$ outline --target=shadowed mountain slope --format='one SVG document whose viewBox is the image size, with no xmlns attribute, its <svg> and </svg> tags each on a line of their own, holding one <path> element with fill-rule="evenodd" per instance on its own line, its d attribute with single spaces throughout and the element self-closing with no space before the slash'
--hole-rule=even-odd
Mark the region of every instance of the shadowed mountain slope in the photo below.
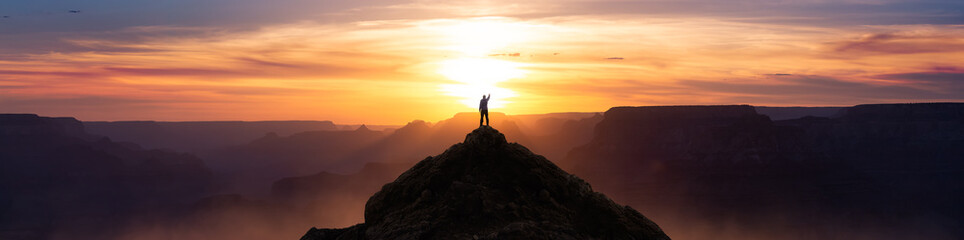
<svg viewBox="0 0 964 240">
<path fill-rule="evenodd" d="M 337 126 L 330 121 L 255 121 L 251 122 L 235 121 L 179 122 L 135 121 L 100 122 L 94 121 L 82 122 L 86 130 L 93 134 L 107 136 L 117 141 L 134 142 L 148 148 L 155 148 L 170 149 L 185 152 L 197 152 L 226 146 L 243 144 L 271 132 L 283 136 L 308 131 L 337 130 Z"/>
<path fill-rule="evenodd" d="M 632 208 L 617 204 L 601 194 L 594 192 L 586 182 L 565 172 L 541 156 L 534 154 L 520 144 L 506 142 L 504 135 L 489 127 L 480 127 L 465 137 L 464 142 L 454 145 L 440 155 L 426 158 L 404 173 L 369 199 L 365 211 L 365 223 L 342 229 L 310 229 L 302 240 L 329 239 L 601 239 L 669 239 L 658 226 Z"/>
<path fill-rule="evenodd" d="M 0 114 L 0 239 L 110 239 L 116 232 L 117 226 L 124 224 L 137 214 L 163 209 L 187 201 L 192 201 L 212 188 L 212 173 L 202 161 L 193 155 L 161 150 L 144 150 L 135 144 L 114 142 L 107 138 L 86 134 L 82 123 L 72 118 L 51 118 L 28 114 Z"/>
<path fill-rule="evenodd" d="M 606 112 L 589 143 L 572 150 L 563 165 L 615 200 L 634 206 L 647 206 L 647 215 L 660 222 L 664 230 L 676 238 L 699 239 L 816 239 L 836 238 L 841 239 L 960 239 L 964 234 L 964 210 L 959 203 L 964 199 L 964 136 L 964 103 L 925 103 L 921 104 L 870 104 L 842 109 L 837 117 L 808 117 L 773 122 L 750 106 L 684 106 L 616 107 Z M 759 235 L 719 234 L 723 228 L 736 233 L 751 232 Z M 694 226 L 706 226 L 703 232 L 694 231 Z"/>
</svg>

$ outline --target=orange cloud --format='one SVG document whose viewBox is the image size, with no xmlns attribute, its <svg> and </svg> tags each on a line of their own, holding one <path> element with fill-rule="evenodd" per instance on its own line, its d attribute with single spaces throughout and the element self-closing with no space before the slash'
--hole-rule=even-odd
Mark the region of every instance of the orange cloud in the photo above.
<svg viewBox="0 0 964 240">
<path fill-rule="evenodd" d="M 721 18 L 650 17 L 619 15 L 551 17 L 528 20 L 504 17 L 371 21 L 325 24 L 303 22 L 239 31 L 223 31 L 200 27 L 137 27 L 113 33 L 124 38 L 96 35 L 63 39 L 68 43 L 86 50 L 21 54 L 0 59 L 0 112 L 33 112 L 46 115 L 77 116 L 85 120 L 226 120 L 327 119 L 345 123 L 400 124 L 414 119 L 439 120 L 460 111 L 474 111 L 442 87 L 459 83 L 461 74 L 440 74 L 439 63 L 468 58 L 507 61 L 526 74 L 508 74 L 507 80 L 487 81 L 516 95 L 504 94 L 506 105 L 497 111 L 520 114 L 550 112 L 600 111 L 619 105 L 690 104 L 829 105 L 895 101 L 959 100 L 964 94 L 959 86 L 934 90 L 946 82 L 926 81 L 945 77 L 918 74 L 934 71 L 935 67 L 957 70 L 964 31 L 955 26 L 923 25 L 836 27 L 743 22 Z M 496 42 L 475 40 L 513 36 Z M 485 69 L 472 69 L 480 73 L 491 73 Z"/>
</svg>

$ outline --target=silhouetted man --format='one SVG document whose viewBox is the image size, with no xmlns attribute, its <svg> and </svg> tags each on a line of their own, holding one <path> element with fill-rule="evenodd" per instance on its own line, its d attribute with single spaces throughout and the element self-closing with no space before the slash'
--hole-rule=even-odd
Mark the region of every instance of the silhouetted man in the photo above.
<svg viewBox="0 0 964 240">
<path fill-rule="evenodd" d="M 480 119 L 480 126 L 481 128 L 483 122 L 483 118 L 484 116 L 485 125 L 487 126 L 489 125 L 489 121 L 487 104 L 490 98 L 491 98 L 491 94 L 489 94 L 488 97 L 485 95 L 483 95 L 481 101 L 480 100 L 479 110 L 481 114 Z"/>
</svg>

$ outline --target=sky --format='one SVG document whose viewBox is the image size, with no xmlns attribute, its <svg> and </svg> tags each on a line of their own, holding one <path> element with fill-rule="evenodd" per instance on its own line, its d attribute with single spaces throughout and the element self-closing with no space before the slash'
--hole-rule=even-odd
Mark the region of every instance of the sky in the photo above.
<svg viewBox="0 0 964 240">
<path fill-rule="evenodd" d="M 582 0 L 523 1 L 287 0 L 266 1 L 254 0 L 6 0 L 0 3 L 0 112 L 74 117 L 86 121 L 148 120 L 177 121 L 235 120 L 331 120 L 337 123 L 402 124 L 416 119 L 438 121 L 460 112 L 476 111 L 480 95 L 491 93 L 490 111 L 517 114 L 560 112 L 600 112 L 615 106 L 747 104 L 762 106 L 845 106 L 858 104 L 951 101 L 964 101 L 964 2 L 957 0 L 842 0 L 764 1 L 760 0 L 608 1 Z"/>
</svg>

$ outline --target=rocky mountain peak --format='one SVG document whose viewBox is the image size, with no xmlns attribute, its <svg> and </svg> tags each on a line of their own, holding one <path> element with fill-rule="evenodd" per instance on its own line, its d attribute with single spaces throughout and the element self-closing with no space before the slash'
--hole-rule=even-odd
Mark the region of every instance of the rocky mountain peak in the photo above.
<svg viewBox="0 0 964 240">
<path fill-rule="evenodd" d="M 464 144 L 471 147 L 496 147 L 504 145 L 508 143 L 504 135 L 493 128 L 488 126 L 482 126 L 474 130 L 465 137 Z"/>
<path fill-rule="evenodd" d="M 481 127 L 468 134 L 463 142 L 454 145 L 440 155 L 426 158 L 385 186 L 368 200 L 365 211 L 365 223 L 342 229 L 311 229 L 302 239 L 306 240 L 321 239 L 669 239 L 657 225 L 630 207 L 617 204 L 603 195 L 593 191 L 585 181 L 562 170 L 543 157 L 532 153 L 522 145 L 507 142 L 503 134 L 491 127 Z"/>
<path fill-rule="evenodd" d="M 365 132 L 371 131 L 365 124 L 363 124 L 354 131 Z"/>
</svg>

